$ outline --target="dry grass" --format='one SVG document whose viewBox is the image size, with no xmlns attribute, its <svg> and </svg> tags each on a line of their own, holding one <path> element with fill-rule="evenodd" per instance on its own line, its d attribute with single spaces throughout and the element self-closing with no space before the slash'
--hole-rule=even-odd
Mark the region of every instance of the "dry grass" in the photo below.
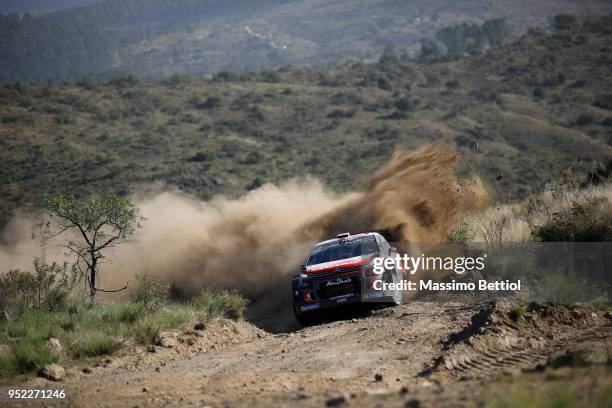
<svg viewBox="0 0 612 408">
<path fill-rule="evenodd" d="M 583 189 L 574 188 L 571 184 L 567 185 L 563 184 L 556 187 L 548 189 L 534 199 L 530 199 L 528 203 L 528 220 L 530 225 L 535 226 L 542 225 L 555 215 L 571 208 L 574 203 L 580 204 L 584 204 L 598 198 L 602 198 L 608 202 L 612 202 L 612 182 L 598 186 L 593 186 Z"/>
<path fill-rule="evenodd" d="M 462 228 L 469 230 L 468 236 L 473 237 L 472 242 L 483 243 L 486 248 L 499 248 L 511 243 L 524 243 L 538 239 L 537 231 L 544 226 L 549 225 L 562 217 L 565 220 L 576 219 L 575 214 L 577 208 L 590 208 L 589 221 L 594 224 L 603 225 L 610 225 L 612 210 L 612 183 L 580 189 L 571 184 L 565 183 L 559 183 L 519 204 L 505 205 L 490 207 L 482 211 L 465 215 L 462 220 Z"/>
</svg>

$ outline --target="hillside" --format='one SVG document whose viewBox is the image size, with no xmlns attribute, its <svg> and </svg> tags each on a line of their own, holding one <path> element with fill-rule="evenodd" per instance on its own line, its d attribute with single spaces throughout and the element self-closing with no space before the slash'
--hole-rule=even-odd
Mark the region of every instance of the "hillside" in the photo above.
<svg viewBox="0 0 612 408">
<path fill-rule="evenodd" d="M 57 1 L 39 0 L 5 0 L 0 3 L 0 12 L 7 13 L 11 12 L 22 13 L 28 12 L 33 13 L 46 12 L 58 10 L 71 7 L 91 4 L 99 0 L 61 0 Z"/>
<path fill-rule="evenodd" d="M 0 225 L 5 224 L 12 210 L 30 204 L 46 193 L 85 194 L 101 191 L 127 193 L 161 181 L 206 199 L 220 193 L 237 196 L 266 182 L 277 182 L 293 177 L 312 174 L 340 192 L 355 188 L 397 148 L 410 149 L 443 137 L 457 141 L 469 168 L 483 178 L 500 201 L 524 197 L 569 167 L 579 172 L 612 157 L 612 78 L 609 73 L 612 44 L 612 17 L 574 21 L 555 33 L 532 30 L 517 41 L 482 54 L 456 58 L 442 57 L 402 62 L 391 52 L 378 64 L 347 62 L 333 69 L 290 68 L 242 75 L 224 74 L 207 79 L 175 75 L 164 81 L 145 81 L 125 76 L 106 82 L 83 81 L 53 85 L 16 84 L 0 86 Z"/>
<path fill-rule="evenodd" d="M 356 1 L 352 0 L 225 0 L 106 0 L 90 5 L 71 8 L 37 16 L 9 14 L 0 17 L 0 84 L 18 80 L 42 82 L 94 78 L 108 78 L 121 74 L 134 74 L 149 78 L 166 78 L 175 73 L 198 75 L 281 67 L 287 65 L 310 66 L 335 63 L 342 58 L 374 62 L 387 45 L 392 45 L 408 57 L 419 51 L 421 39 L 432 37 L 444 27 L 464 22 L 481 23 L 487 19 L 506 18 L 514 35 L 523 34 L 527 26 L 547 26 L 550 17 L 563 11 L 577 11 L 585 13 L 608 13 L 612 11 L 612 4 L 602 0 L 544 0 L 535 2 L 524 0 L 462 0 L 450 2 L 439 0 L 419 0 L 415 1 L 379 0 Z"/>
</svg>

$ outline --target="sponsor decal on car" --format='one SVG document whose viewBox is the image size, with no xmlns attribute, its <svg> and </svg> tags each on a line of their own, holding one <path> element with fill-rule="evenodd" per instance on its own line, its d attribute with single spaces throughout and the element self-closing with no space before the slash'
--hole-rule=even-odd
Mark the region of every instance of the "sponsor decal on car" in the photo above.
<svg viewBox="0 0 612 408">
<path fill-rule="evenodd" d="M 301 307 L 302 311 L 306 311 L 320 308 L 320 303 L 314 303 L 316 304 L 311 304 L 305 305 Z"/>
<path fill-rule="evenodd" d="M 342 278 L 340 277 L 333 280 L 330 280 L 325 283 L 325 286 L 330 287 L 328 286 L 333 286 L 340 285 L 345 283 L 349 283 L 351 282 L 351 278 Z"/>
<path fill-rule="evenodd" d="M 336 300 L 338 304 L 339 303 L 345 301 L 346 301 L 346 299 L 354 296 L 358 296 L 360 294 L 356 293 L 347 293 L 349 294 L 345 294 L 334 296 L 329 298 L 330 301 Z"/>
</svg>

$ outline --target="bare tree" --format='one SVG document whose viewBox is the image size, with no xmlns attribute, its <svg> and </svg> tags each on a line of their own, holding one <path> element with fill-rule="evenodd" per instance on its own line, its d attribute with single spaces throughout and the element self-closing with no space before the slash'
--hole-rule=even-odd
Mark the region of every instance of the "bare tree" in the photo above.
<svg viewBox="0 0 612 408">
<path fill-rule="evenodd" d="M 141 218 L 133 204 L 129 199 L 110 194 L 105 194 L 93 198 L 88 201 L 79 201 L 72 198 L 61 196 L 46 198 L 42 203 L 41 207 L 47 218 L 40 226 L 43 238 L 47 239 L 67 234 L 68 240 L 60 245 L 67 253 L 76 257 L 75 265 L 80 273 L 87 281 L 92 299 L 97 292 L 117 292 L 127 288 L 127 283 L 121 288 L 109 290 L 98 288 L 99 265 L 107 257 L 103 254 L 112 247 L 128 242 L 136 230 L 140 228 Z"/>
</svg>

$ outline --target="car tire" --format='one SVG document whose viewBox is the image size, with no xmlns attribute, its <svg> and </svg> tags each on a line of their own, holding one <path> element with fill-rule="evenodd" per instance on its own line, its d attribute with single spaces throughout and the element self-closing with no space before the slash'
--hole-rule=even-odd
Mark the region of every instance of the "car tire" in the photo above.
<svg viewBox="0 0 612 408">
<path fill-rule="evenodd" d="M 391 306 L 398 306 L 402 304 L 403 300 L 403 291 L 401 290 L 395 290 L 393 294 L 392 300 L 390 303 Z M 393 282 L 396 283 L 400 283 L 401 281 L 400 277 L 398 275 L 397 270 L 393 275 Z"/>
<path fill-rule="evenodd" d="M 298 313 L 295 306 L 293 308 L 295 317 L 298 322 L 300 325 L 305 327 L 317 324 L 319 321 L 318 314 L 315 312 L 308 312 Z"/>
</svg>

